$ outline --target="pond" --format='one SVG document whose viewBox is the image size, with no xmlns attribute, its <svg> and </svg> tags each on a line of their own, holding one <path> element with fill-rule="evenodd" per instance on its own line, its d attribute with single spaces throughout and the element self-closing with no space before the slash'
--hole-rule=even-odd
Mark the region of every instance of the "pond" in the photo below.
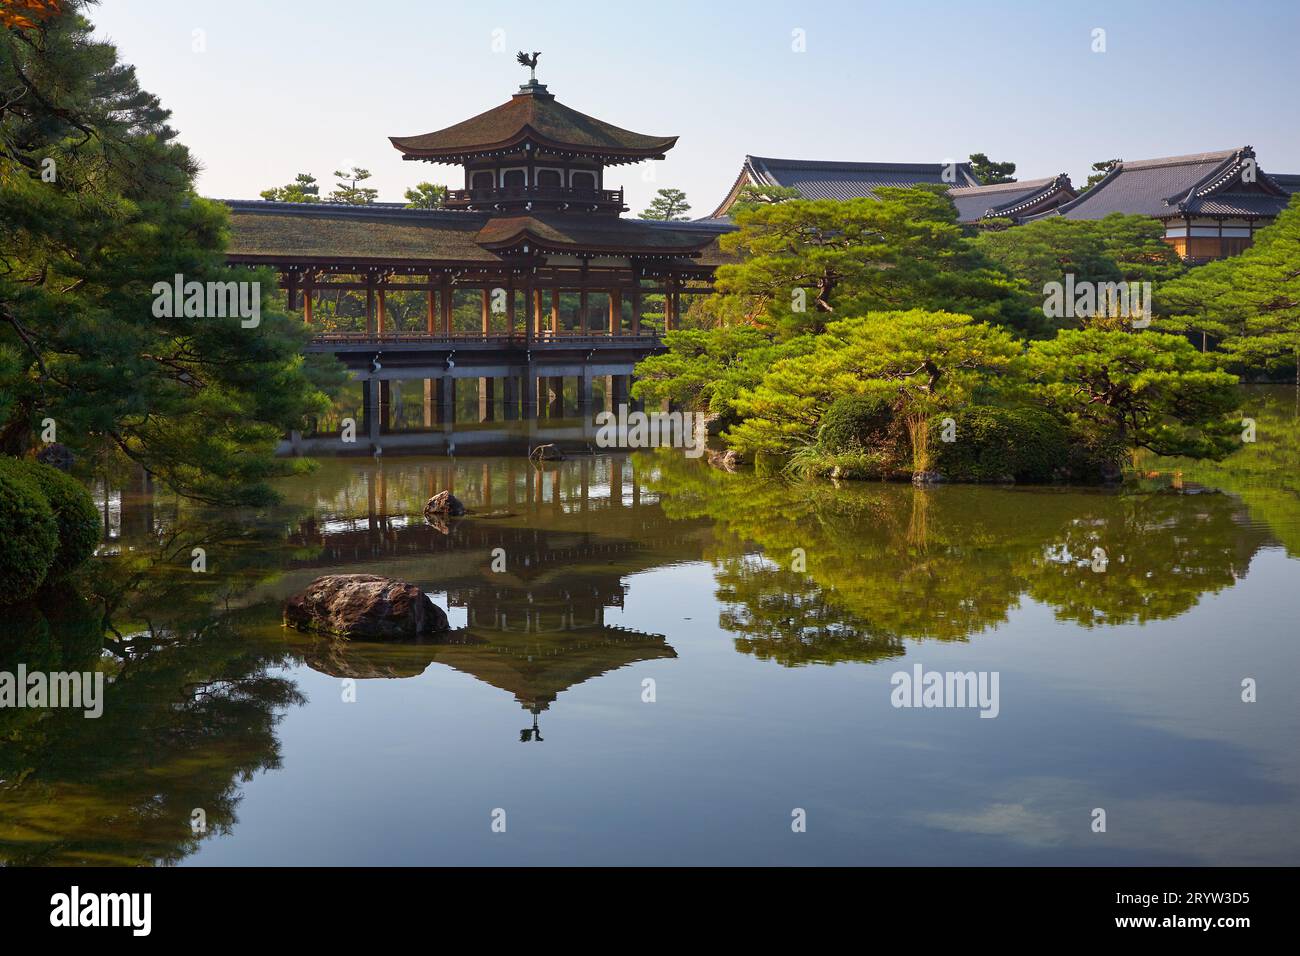
<svg viewBox="0 0 1300 956">
<path fill-rule="evenodd" d="M 337 458 L 283 484 L 284 504 L 258 513 L 212 512 L 137 488 L 103 490 L 105 548 L 81 586 L 14 612 L 0 646 L 0 668 L 105 669 L 104 713 L 0 711 L 0 862 L 66 864 L 1300 864 L 1300 699 L 1295 691 L 1300 580 L 1300 430 L 1293 389 L 1253 388 L 1248 398 L 1258 440 L 1218 466 L 1144 459 L 1141 485 L 1123 490 L 811 483 L 794 485 L 721 471 L 666 451 L 586 457 L 536 467 L 518 458 Z M 454 631 L 435 643 L 370 645 L 319 640 L 280 626 L 283 599 L 330 571 L 391 575 L 419 584 L 448 612 Z M 448 487 L 476 514 L 432 528 L 420 516 L 425 499 Z"/>
</svg>

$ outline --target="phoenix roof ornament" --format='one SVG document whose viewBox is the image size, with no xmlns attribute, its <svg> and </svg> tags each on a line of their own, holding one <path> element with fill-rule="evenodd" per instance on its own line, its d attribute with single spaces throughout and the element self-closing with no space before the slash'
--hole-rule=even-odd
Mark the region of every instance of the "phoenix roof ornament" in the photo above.
<svg viewBox="0 0 1300 956">
<path fill-rule="evenodd" d="M 539 51 L 535 51 L 530 55 L 523 51 L 517 52 L 517 62 L 521 65 L 530 68 L 530 82 L 535 83 L 536 79 L 535 73 L 538 60 L 541 54 Z"/>
</svg>

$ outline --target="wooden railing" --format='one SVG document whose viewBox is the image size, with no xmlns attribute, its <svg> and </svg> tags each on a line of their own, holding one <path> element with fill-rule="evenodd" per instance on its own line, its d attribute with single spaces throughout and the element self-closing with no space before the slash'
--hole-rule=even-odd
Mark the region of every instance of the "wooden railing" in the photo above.
<svg viewBox="0 0 1300 956">
<path fill-rule="evenodd" d="M 623 207 L 624 197 L 622 188 L 615 190 L 542 186 L 515 186 L 448 190 L 444 204 L 451 207 L 497 203 L 514 203 L 535 201 L 560 203 L 564 202 L 581 205 L 592 204 Z"/>
<path fill-rule="evenodd" d="M 547 332 L 528 338 L 522 333 L 489 333 L 455 332 L 449 335 L 422 331 L 386 331 L 382 333 L 354 332 L 326 332 L 313 335 L 312 342 L 318 344 L 361 344 L 404 343 L 453 346 L 480 345 L 491 347 L 578 347 L 582 346 L 614 348 L 657 347 L 661 340 L 657 335 L 552 333 Z"/>
</svg>

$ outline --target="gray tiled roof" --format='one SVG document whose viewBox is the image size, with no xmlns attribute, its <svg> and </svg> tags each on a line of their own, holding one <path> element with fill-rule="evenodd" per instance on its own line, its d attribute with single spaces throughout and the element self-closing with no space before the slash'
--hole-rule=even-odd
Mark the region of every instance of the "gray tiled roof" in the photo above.
<svg viewBox="0 0 1300 956">
<path fill-rule="evenodd" d="M 1071 199 L 1075 194 L 1067 176 L 1062 174 L 1054 177 L 1000 184 L 950 188 L 949 194 L 957 208 L 959 221 L 966 223 L 977 222 L 981 219 L 1002 216 L 1016 218 L 1020 208 L 1042 211 L 1042 204 L 1054 196 L 1057 203 Z"/>
<path fill-rule="evenodd" d="M 941 163 L 904 164 L 835 162 L 780 159 L 747 155 L 744 166 L 758 184 L 796 188 L 806 200 L 826 198 L 840 200 L 864 197 L 874 198 L 874 190 L 882 186 L 910 187 L 920 183 L 946 184 L 944 173 L 949 165 Z M 955 169 L 956 182 L 948 185 L 967 186 L 978 185 L 966 163 L 958 163 Z"/>
<path fill-rule="evenodd" d="M 1059 207 L 1057 213 L 1071 219 L 1098 219 L 1115 212 L 1165 218 L 1187 215 L 1275 216 L 1286 203 L 1285 198 L 1277 195 L 1268 178 L 1262 176 L 1254 183 L 1245 184 L 1239 180 L 1245 163 L 1254 160 L 1253 150 L 1248 146 L 1237 149 L 1119 163 L 1099 183 L 1076 199 Z"/>
<path fill-rule="evenodd" d="M 1269 176 L 1278 186 L 1288 193 L 1293 194 L 1300 191 L 1300 174 L 1286 174 L 1270 173 Z"/>
</svg>

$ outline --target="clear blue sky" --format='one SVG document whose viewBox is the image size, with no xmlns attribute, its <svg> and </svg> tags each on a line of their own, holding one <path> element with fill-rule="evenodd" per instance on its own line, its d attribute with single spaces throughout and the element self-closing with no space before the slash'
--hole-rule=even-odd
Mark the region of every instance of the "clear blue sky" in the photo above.
<svg viewBox="0 0 1300 956">
<path fill-rule="evenodd" d="M 938 162 L 980 151 L 1017 164 L 1020 179 L 1068 172 L 1081 184 L 1092 161 L 1116 157 L 1133 159 L 1254 145 L 1265 170 L 1299 173 L 1300 2 L 1272 0 L 1246 4 L 1192 0 L 913 2 L 789 2 L 701 0 L 601 4 L 552 0 L 529 3 L 446 3 L 415 0 L 105 0 L 90 16 L 173 113 L 175 124 L 204 167 L 199 189 L 207 196 L 245 199 L 308 170 L 329 187 L 334 168 L 354 164 L 371 168 L 382 201 L 399 201 L 403 190 L 421 179 L 462 185 L 459 168 L 403 162 L 385 137 L 437 130 L 505 101 L 528 74 L 514 62 L 515 50 L 542 50 L 538 78 L 575 109 L 639 132 L 681 136 L 666 162 L 614 169 L 610 182 L 625 185 L 634 213 L 663 185 L 685 189 L 697 215 L 706 215 L 730 187 L 745 154 L 832 160 Z M 1106 53 L 1092 53 L 1094 27 L 1106 30 Z M 792 50 L 794 30 L 805 31 L 806 52 Z M 205 53 L 192 50 L 195 29 L 204 30 Z"/>
</svg>

